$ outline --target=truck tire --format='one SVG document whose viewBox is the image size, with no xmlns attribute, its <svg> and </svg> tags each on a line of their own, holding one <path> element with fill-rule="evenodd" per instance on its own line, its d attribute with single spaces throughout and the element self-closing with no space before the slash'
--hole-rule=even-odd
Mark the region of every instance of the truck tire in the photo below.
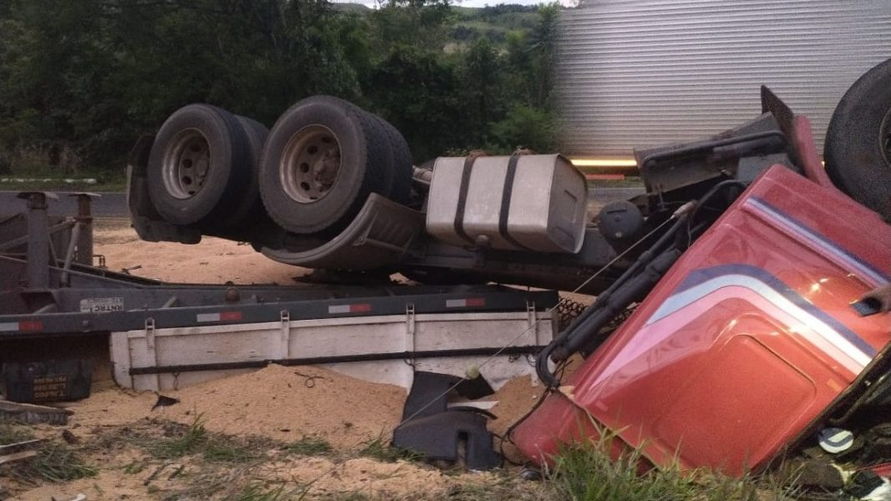
<svg viewBox="0 0 891 501">
<path fill-rule="evenodd" d="M 387 151 L 383 151 L 384 160 L 380 166 L 383 177 L 383 185 L 380 194 L 392 200 L 402 203 L 408 203 L 411 185 L 412 165 L 411 154 L 406 141 L 394 126 L 378 115 L 368 112 L 348 101 L 338 98 L 330 97 L 355 111 L 365 123 L 365 127 L 375 138 L 375 143 L 387 145 Z"/>
<path fill-rule="evenodd" d="M 240 198 L 240 191 L 249 181 L 249 170 L 240 167 L 249 163 L 250 147 L 241 126 L 234 115 L 222 109 L 206 104 L 192 104 L 175 111 L 162 125 L 151 148 L 147 169 L 149 196 L 158 213 L 168 222 L 178 225 L 198 225 L 221 220 L 227 217 L 232 203 Z"/>
<path fill-rule="evenodd" d="M 270 131 L 261 123 L 251 118 L 235 115 L 236 119 L 241 127 L 247 143 L 248 152 L 245 164 L 235 166 L 236 168 L 243 169 L 247 172 L 246 183 L 243 187 L 238 201 L 234 204 L 231 213 L 221 225 L 227 230 L 242 231 L 246 225 L 250 225 L 257 217 L 262 216 L 264 211 L 259 192 L 259 165 L 263 147 Z"/>
<path fill-rule="evenodd" d="M 392 155 L 392 161 L 389 168 L 391 174 L 389 199 L 403 204 L 408 202 L 410 198 L 413 169 L 413 162 L 409 146 L 401 133 L 391 123 L 376 115 L 371 115 L 376 118 L 386 135 Z"/>
<path fill-rule="evenodd" d="M 874 210 L 887 219 L 891 219 L 891 58 L 866 72 L 846 92 L 833 113 L 827 132 L 824 150 L 824 158 L 828 175 L 839 188 L 857 201 Z"/>
<path fill-rule="evenodd" d="M 261 159 L 259 183 L 262 200 L 270 217 L 285 230 L 298 234 L 329 233 L 343 229 L 361 208 L 370 193 L 375 192 L 387 195 L 387 187 L 384 175 L 389 163 L 389 148 L 384 135 L 376 129 L 370 117 L 358 108 L 345 101 L 327 96 L 315 96 L 300 101 L 282 114 L 271 130 L 264 147 Z"/>
</svg>

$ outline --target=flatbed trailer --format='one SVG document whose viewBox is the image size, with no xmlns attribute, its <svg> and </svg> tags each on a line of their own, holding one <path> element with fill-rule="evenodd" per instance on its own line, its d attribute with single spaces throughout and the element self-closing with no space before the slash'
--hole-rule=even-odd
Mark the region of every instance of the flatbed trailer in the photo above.
<svg viewBox="0 0 891 501">
<path fill-rule="evenodd" d="M 413 366 L 463 374 L 464 370 L 491 357 L 509 358 L 517 364 L 499 369 L 500 379 L 532 373 L 530 358 L 551 340 L 557 316 L 551 314 L 559 299 L 555 291 L 519 289 L 501 286 L 438 286 L 386 284 L 358 286 L 314 284 L 293 285 L 238 285 L 170 284 L 84 264 L 70 255 L 62 261 L 47 249 L 54 233 L 83 225 L 66 237 L 73 242 L 89 236 L 89 198 L 79 218 L 50 225 L 46 216 L 47 194 L 40 192 L 23 193 L 30 207 L 23 216 L 29 233 L 22 236 L 20 224 L 2 246 L 19 251 L 0 255 L 0 363 L 83 356 L 100 365 L 111 356 L 115 381 L 126 387 L 161 390 L 272 363 L 288 365 L 327 364 L 366 379 L 410 386 Z M 143 340 L 138 348 L 133 343 L 136 338 Z"/>
</svg>

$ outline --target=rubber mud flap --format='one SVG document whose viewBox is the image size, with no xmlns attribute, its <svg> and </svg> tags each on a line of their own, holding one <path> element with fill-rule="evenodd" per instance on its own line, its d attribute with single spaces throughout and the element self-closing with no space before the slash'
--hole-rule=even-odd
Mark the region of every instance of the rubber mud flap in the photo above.
<svg viewBox="0 0 891 501">
<path fill-rule="evenodd" d="M 259 184 L 262 201 L 270 217 L 283 228 L 296 234 L 333 233 L 345 227 L 359 211 L 371 192 L 386 193 L 384 170 L 387 166 L 389 149 L 384 137 L 372 129 L 373 123 L 369 115 L 345 101 L 327 96 L 315 96 L 299 102 L 283 113 L 271 130 L 261 157 Z M 310 166 L 313 145 L 304 150 L 300 145 L 300 140 L 314 130 L 323 136 L 318 141 L 335 140 L 339 159 L 333 181 L 329 184 L 320 183 L 321 188 L 309 184 L 315 180 L 308 175 L 301 178 L 298 169 L 305 173 L 316 172 L 316 166 Z"/>
<path fill-rule="evenodd" d="M 243 188 L 249 183 L 249 171 L 239 167 L 249 163 L 249 145 L 242 128 L 234 115 L 222 109 L 204 104 L 192 104 L 177 110 L 164 123 L 156 136 L 150 152 L 147 170 L 149 195 L 156 210 L 166 221 L 178 225 L 198 224 L 217 221 L 227 218 L 241 197 Z"/>
<path fill-rule="evenodd" d="M 834 183 L 851 197 L 882 215 L 887 220 L 891 220 L 891 58 L 866 72 L 846 92 L 833 113 L 827 132 L 824 151 L 824 159 L 827 172 Z"/>
</svg>

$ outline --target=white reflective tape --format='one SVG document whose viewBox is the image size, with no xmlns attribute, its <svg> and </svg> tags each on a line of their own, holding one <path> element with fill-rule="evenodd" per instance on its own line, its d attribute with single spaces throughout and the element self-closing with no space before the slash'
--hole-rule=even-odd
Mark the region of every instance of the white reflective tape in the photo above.
<svg viewBox="0 0 891 501">
<path fill-rule="evenodd" d="M 779 212 L 760 200 L 754 198 L 746 199 L 745 204 L 755 209 L 775 222 L 786 230 L 792 233 L 812 246 L 817 247 L 822 251 L 823 255 L 842 267 L 852 268 L 863 278 L 870 282 L 873 286 L 886 283 L 887 279 L 878 271 L 854 258 L 838 246 L 820 235 L 811 229 L 802 225 Z"/>
<path fill-rule="evenodd" d="M 328 307 L 328 314 L 341 314 L 350 312 L 350 305 L 332 305 Z"/>
<path fill-rule="evenodd" d="M 791 328 L 797 325 L 804 328 L 797 334 L 804 335 L 811 342 L 825 351 L 827 343 L 857 363 L 858 367 L 847 367 L 857 373 L 871 361 L 872 356 L 864 352 L 832 327 L 794 303 L 767 284 L 753 277 L 739 274 L 729 274 L 716 277 L 690 288 L 670 296 L 647 321 L 645 325 L 650 325 L 695 302 L 703 300 L 716 301 L 725 299 L 718 294 L 723 288 L 739 287 L 750 291 L 780 311 L 795 319 L 786 325 Z M 740 297 L 753 304 L 752 298 Z M 831 352 L 827 354 L 838 360 Z M 733 292 L 727 297 L 735 297 Z M 819 338 L 809 335 L 816 334 Z"/>
<path fill-rule="evenodd" d="M 0 323 L 0 331 L 17 331 L 19 330 L 19 326 L 18 322 L 7 322 L 5 323 Z"/>
<path fill-rule="evenodd" d="M 220 321 L 221 317 L 220 313 L 218 312 L 216 313 L 204 313 L 196 315 L 196 322 L 216 322 Z"/>
<path fill-rule="evenodd" d="M 448 308 L 459 307 L 466 307 L 467 305 L 467 299 L 450 299 L 446 300 L 446 307 Z"/>
</svg>

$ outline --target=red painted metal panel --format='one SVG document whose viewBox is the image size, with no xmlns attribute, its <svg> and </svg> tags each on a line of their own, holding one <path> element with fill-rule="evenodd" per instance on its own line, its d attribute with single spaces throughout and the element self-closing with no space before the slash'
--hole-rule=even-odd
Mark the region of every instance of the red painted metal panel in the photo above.
<svg viewBox="0 0 891 501">
<path fill-rule="evenodd" d="M 639 447 L 655 465 L 668 465 L 677 459 L 683 468 L 710 467 L 738 475 L 765 462 L 806 429 L 857 377 L 887 344 L 891 330 L 891 314 L 860 317 L 849 304 L 891 276 L 891 229 L 878 216 L 834 189 L 820 186 L 779 165 L 766 172 L 680 259 L 626 323 L 567 380 L 570 396 L 553 395 L 515 431 L 513 438 L 525 455 L 539 459 L 555 452 L 560 443 L 578 435 L 595 433 L 591 427 L 580 428 L 580 424 L 589 419 L 615 432 L 628 445 Z"/>
</svg>

